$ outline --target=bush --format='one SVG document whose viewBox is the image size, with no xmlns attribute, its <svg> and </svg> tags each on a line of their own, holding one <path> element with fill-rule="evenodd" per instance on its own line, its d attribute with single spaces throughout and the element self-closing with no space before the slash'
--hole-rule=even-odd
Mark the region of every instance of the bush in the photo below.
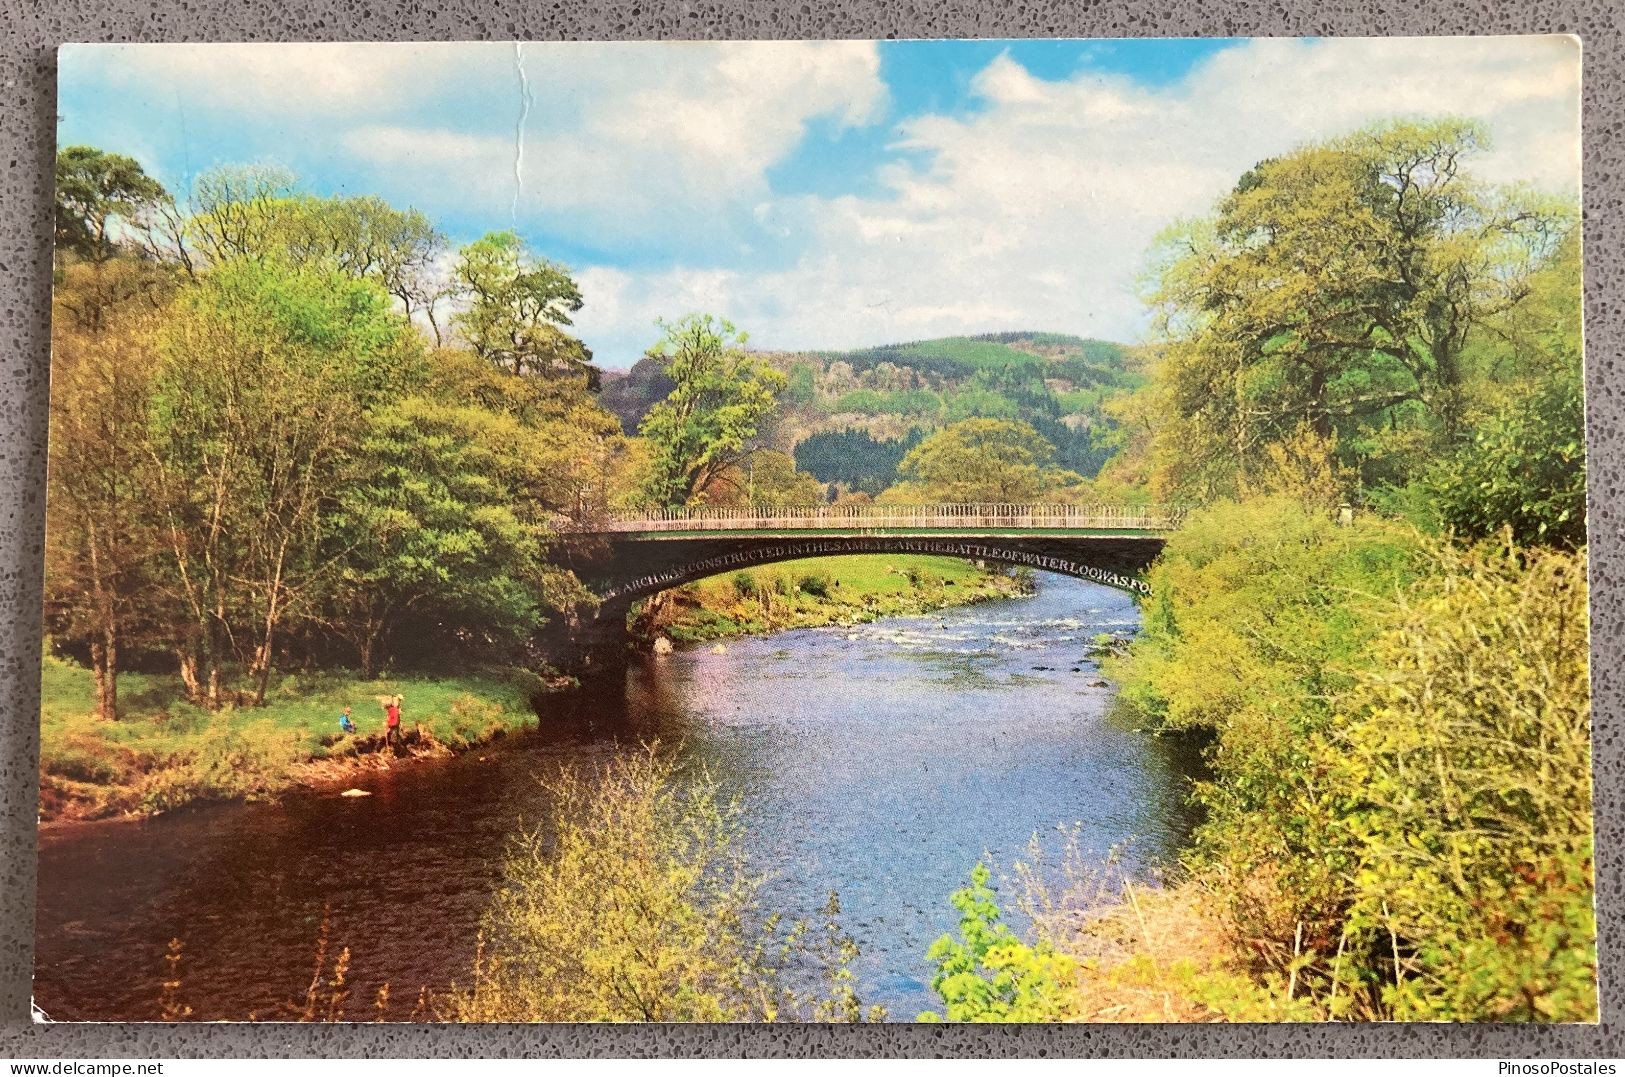
<svg viewBox="0 0 1625 1077">
<path fill-rule="evenodd" d="M 917 589 L 931 589 L 939 586 L 943 583 L 939 577 L 928 569 L 915 565 L 910 565 L 905 570 L 905 574 L 911 586 Z"/>
<path fill-rule="evenodd" d="M 734 574 L 731 578 L 731 582 L 737 597 L 741 600 L 747 600 L 755 597 L 758 591 L 757 581 L 753 575 L 746 571 L 741 571 Z"/>
<path fill-rule="evenodd" d="M 1172 727 L 1210 730 L 1212 780 L 1197 787 L 1207 815 L 1186 858 L 1197 884 L 1218 898 L 1220 915 L 1259 984 L 1287 981 L 1329 1017 L 1580 1020 L 1595 1014 L 1584 557 L 1550 550 L 1461 551 L 1368 516 L 1343 529 L 1318 514 L 1277 499 L 1211 507 L 1190 517 L 1150 576 L 1157 598 L 1127 659 L 1107 660 L 1128 696 Z"/>
<path fill-rule="evenodd" d="M 1436 1020 L 1595 1020 L 1596 1010 L 1586 579 L 1584 556 L 1559 553 L 1445 549 L 1430 579 L 1403 602 L 1400 623 L 1373 648 L 1373 668 L 1349 700 L 1334 740 L 1333 791 L 1358 803 L 1348 820 L 1360 853 L 1349 924 L 1384 968 L 1382 1000 L 1396 1018 Z"/>
<path fill-rule="evenodd" d="M 1586 485 L 1583 384 L 1579 369 L 1564 369 L 1530 392 L 1519 395 L 1473 432 L 1472 440 L 1434 470 L 1424 484 L 1443 523 L 1467 540 L 1490 538 L 1507 529 L 1515 542 L 1577 548 L 1586 543 Z"/>
<path fill-rule="evenodd" d="M 971 871 L 970 886 L 955 892 L 949 900 L 960 913 L 958 940 L 944 934 L 930 949 L 926 958 L 938 965 L 931 987 L 943 999 L 945 1014 L 921 1013 L 920 1021 L 991 1022 L 1053 1022 L 1074 1016 L 1071 987 L 1077 968 L 1075 961 L 1043 940 L 1029 946 L 1004 925 L 986 865 L 980 863 Z"/>
<path fill-rule="evenodd" d="M 810 573 L 800 576 L 797 586 L 801 592 L 820 598 L 827 598 L 830 590 L 830 583 L 828 577 L 820 573 Z"/>
<path fill-rule="evenodd" d="M 547 827 L 522 832 L 504 860 L 502 884 L 483 923 L 481 950 L 471 987 L 443 999 L 447 1018 L 462 1021 L 738 1021 L 798 1017 L 818 1020 L 855 1019 L 861 1014 L 847 968 L 857 949 L 838 929 L 838 903 L 831 897 L 822 934 L 762 913 L 758 905 L 763 878 L 748 867 L 738 841 L 743 825 L 739 805 L 721 799 L 715 784 L 704 778 L 674 785 L 672 764 L 652 751 L 616 759 L 597 772 L 568 771 L 547 785 L 551 806 Z M 793 974 L 806 968 L 824 973 L 826 987 L 821 997 L 801 993 Z"/>
</svg>

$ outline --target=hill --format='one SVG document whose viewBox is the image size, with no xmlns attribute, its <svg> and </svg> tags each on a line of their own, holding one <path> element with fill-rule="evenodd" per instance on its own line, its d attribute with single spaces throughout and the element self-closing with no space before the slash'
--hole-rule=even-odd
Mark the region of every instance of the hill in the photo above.
<svg viewBox="0 0 1625 1077">
<path fill-rule="evenodd" d="M 931 431 L 961 419 L 977 417 L 1010 418 L 1029 422 L 1057 447 L 1057 463 L 1092 477 L 1111 452 L 1102 438 L 1112 427 L 1101 405 L 1111 397 L 1138 387 L 1145 379 L 1137 351 L 1123 344 L 1053 333 L 1011 332 L 906 342 L 846 351 L 764 352 L 760 356 L 788 374 L 788 386 L 762 436 L 766 443 L 795 456 L 798 466 L 825 482 L 874 493 L 891 484 L 904 453 Z M 600 399 L 629 432 L 671 387 L 657 363 L 643 358 L 622 377 L 605 383 Z"/>
</svg>

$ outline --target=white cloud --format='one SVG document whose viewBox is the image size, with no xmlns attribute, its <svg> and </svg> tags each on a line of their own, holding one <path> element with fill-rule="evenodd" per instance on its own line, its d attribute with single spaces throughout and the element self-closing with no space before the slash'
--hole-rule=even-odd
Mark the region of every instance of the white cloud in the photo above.
<svg viewBox="0 0 1625 1077">
<path fill-rule="evenodd" d="M 795 147 L 812 119 L 826 116 L 845 126 L 871 122 L 886 102 L 874 42 L 525 44 L 523 65 L 539 118 L 526 124 L 522 145 L 514 131 L 476 135 L 399 123 L 358 128 L 345 137 L 347 151 L 378 167 L 416 175 L 420 182 L 468 182 L 477 197 L 496 198 L 522 218 L 535 215 L 602 240 L 719 226 L 715 218 L 767 194 L 766 171 Z"/>
<path fill-rule="evenodd" d="M 652 336 L 649 321 L 699 306 L 733 318 L 766 347 L 844 347 L 961 332 L 1040 328 L 1131 340 L 1144 324 L 1137 283 L 1148 247 L 1158 230 L 1179 217 L 1205 212 L 1257 160 L 1387 117 L 1452 114 L 1483 119 L 1491 130 L 1495 148 L 1476 167 L 1487 180 L 1531 182 L 1556 191 L 1575 191 L 1579 161 L 1577 44 L 1568 38 L 1257 40 L 1218 54 L 1172 87 L 1152 90 L 1126 79 L 1086 74 L 1069 81 L 1040 81 L 1007 57 L 992 62 L 973 83 L 985 106 L 969 117 L 921 116 L 902 125 L 898 146 L 926 153 L 926 164 L 889 166 L 885 196 L 778 200 L 755 211 L 808 243 L 794 266 L 767 274 L 674 268 L 644 273 L 584 273 L 583 332 L 608 362 L 629 362 Z"/>
<path fill-rule="evenodd" d="M 509 43 L 225 43 L 89 44 L 64 46 L 58 61 L 64 83 L 102 73 L 114 87 L 157 88 L 191 96 L 199 108 L 241 110 L 255 117 L 268 113 L 298 113 L 334 117 L 410 109 L 460 81 L 512 64 L 513 46 Z"/>
<path fill-rule="evenodd" d="M 577 266 L 587 302 L 577 324 L 605 362 L 628 363 L 654 338 L 653 319 L 702 308 L 732 317 L 766 347 L 841 347 L 950 333 L 1035 328 L 1132 339 L 1144 323 L 1136 282 L 1153 235 L 1175 218 L 1203 212 L 1257 160 L 1390 116 L 1464 115 L 1487 123 L 1495 148 L 1475 166 L 1484 178 L 1573 192 L 1578 182 L 1578 42 L 1565 37 L 1257 40 L 1218 52 L 1175 83 L 1160 87 L 1086 71 L 1069 80 L 1041 80 L 1007 57 L 990 62 L 972 81 L 978 107 L 966 114 L 913 116 L 893 129 L 897 157 L 879 171 L 879 193 L 828 197 L 775 195 L 767 179 L 815 123 L 873 125 L 887 111 L 876 42 L 426 44 L 73 46 L 62 51 L 63 86 L 84 82 L 184 96 L 188 106 L 308 135 L 313 152 L 371 167 L 356 182 L 427 207 L 457 205 L 463 220 L 535 226 L 582 247 L 637 251 L 639 269 Z M 516 132 L 523 80 L 533 102 L 522 140 Z M 662 252 L 704 249 L 718 253 L 672 266 Z"/>
</svg>

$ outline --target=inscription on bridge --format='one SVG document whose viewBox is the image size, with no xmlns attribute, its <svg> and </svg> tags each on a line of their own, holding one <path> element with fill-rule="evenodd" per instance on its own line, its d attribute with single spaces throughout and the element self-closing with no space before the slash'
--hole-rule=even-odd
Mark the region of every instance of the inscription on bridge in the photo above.
<svg viewBox="0 0 1625 1077">
<path fill-rule="evenodd" d="M 1151 594 L 1149 585 L 1138 578 L 1063 557 L 960 540 L 900 537 L 867 537 L 857 540 L 813 540 L 776 544 L 712 556 L 619 583 L 599 595 L 605 601 L 658 591 L 684 581 L 700 578 L 728 569 L 829 554 L 874 553 L 925 553 L 994 561 L 1053 571 L 1144 595 Z"/>
</svg>

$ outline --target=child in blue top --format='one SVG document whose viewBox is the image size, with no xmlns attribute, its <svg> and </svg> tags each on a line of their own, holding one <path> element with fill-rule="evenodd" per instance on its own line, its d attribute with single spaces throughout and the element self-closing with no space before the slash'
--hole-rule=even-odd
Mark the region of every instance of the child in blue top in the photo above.
<svg viewBox="0 0 1625 1077">
<path fill-rule="evenodd" d="M 351 712 L 351 708 L 347 705 L 344 709 L 340 719 L 340 727 L 342 732 L 347 733 L 353 733 L 357 730 L 350 716 Z"/>
</svg>

